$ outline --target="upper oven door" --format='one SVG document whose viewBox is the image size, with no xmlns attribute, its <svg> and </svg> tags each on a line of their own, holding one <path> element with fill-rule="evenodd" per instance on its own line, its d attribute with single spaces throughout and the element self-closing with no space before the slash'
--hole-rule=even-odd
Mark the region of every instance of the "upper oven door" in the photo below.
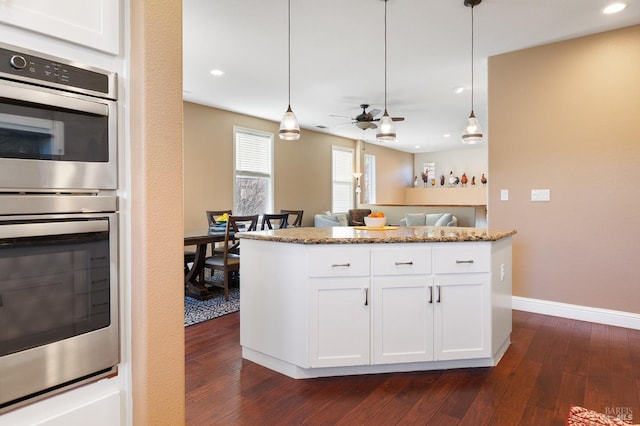
<svg viewBox="0 0 640 426">
<path fill-rule="evenodd" d="M 117 188 L 116 143 L 117 139 L 116 102 L 108 100 L 64 92 L 11 81 L 0 81 L 0 170 L 0 190 L 23 189 L 56 190 L 93 190 Z"/>
</svg>

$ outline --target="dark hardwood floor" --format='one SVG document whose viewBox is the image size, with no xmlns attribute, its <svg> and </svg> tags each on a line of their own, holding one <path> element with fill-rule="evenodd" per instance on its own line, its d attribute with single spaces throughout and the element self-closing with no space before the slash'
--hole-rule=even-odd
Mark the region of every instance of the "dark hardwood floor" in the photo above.
<svg viewBox="0 0 640 426">
<path fill-rule="evenodd" d="M 498 366 L 491 368 L 469 369 L 295 380 L 242 359 L 239 341 L 239 313 L 232 314 L 186 328 L 186 425 L 360 425 L 564 425 L 570 405 L 579 405 L 602 413 L 617 409 L 632 413 L 634 423 L 640 423 L 640 331 L 517 311 L 513 311 L 512 344 Z"/>
</svg>

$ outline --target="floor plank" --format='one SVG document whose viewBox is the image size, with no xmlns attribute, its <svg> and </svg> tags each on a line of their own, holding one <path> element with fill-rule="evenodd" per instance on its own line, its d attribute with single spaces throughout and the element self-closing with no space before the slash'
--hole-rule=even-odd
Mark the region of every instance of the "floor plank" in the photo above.
<svg viewBox="0 0 640 426">
<path fill-rule="evenodd" d="M 242 359 L 239 341 L 239 314 L 235 313 L 188 327 L 185 333 L 187 425 L 397 425 L 564 425 L 570 406 L 579 405 L 598 411 L 625 409 L 633 415 L 636 423 L 640 422 L 640 331 L 517 311 L 513 311 L 512 343 L 498 366 L 491 368 L 466 369 L 295 380 Z"/>
</svg>

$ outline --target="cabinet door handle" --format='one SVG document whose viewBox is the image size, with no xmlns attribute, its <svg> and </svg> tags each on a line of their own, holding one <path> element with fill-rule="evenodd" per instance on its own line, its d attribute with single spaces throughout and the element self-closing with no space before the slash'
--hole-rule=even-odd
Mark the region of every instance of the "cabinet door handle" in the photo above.
<svg viewBox="0 0 640 426">
<path fill-rule="evenodd" d="M 412 261 L 402 262 L 396 261 L 395 264 L 396 266 L 403 265 L 413 265 L 413 262 Z"/>
<path fill-rule="evenodd" d="M 362 289 L 364 290 L 365 294 L 365 300 L 364 305 L 367 306 L 368 306 L 368 295 L 369 289 L 367 288 Z"/>
<path fill-rule="evenodd" d="M 344 263 L 342 264 L 332 264 L 331 266 L 332 268 L 339 267 L 350 267 L 350 263 Z"/>
<path fill-rule="evenodd" d="M 433 302 L 433 288 L 432 286 L 428 286 L 429 292 L 429 299 L 428 303 L 432 304 Z"/>
<path fill-rule="evenodd" d="M 456 264 L 473 264 L 474 262 L 474 260 L 472 259 L 470 260 L 456 260 Z"/>
<path fill-rule="evenodd" d="M 437 291 L 437 298 L 436 302 L 439 303 L 441 302 L 441 286 L 437 285 L 436 287 Z"/>
</svg>

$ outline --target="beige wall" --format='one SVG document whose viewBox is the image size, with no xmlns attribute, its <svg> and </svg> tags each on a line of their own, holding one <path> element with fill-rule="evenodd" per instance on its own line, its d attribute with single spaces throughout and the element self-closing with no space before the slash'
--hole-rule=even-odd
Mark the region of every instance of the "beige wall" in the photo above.
<svg viewBox="0 0 640 426">
<path fill-rule="evenodd" d="M 130 90 L 127 96 L 130 100 L 130 171 L 125 174 L 131 189 L 123 195 L 130 203 L 130 215 L 123 222 L 130 220 L 131 241 L 131 315 L 130 320 L 131 348 L 125 348 L 131 355 L 132 394 L 126 397 L 132 399 L 133 425 L 182 425 L 185 419 L 184 310 L 183 270 L 182 189 L 182 65 L 181 61 L 182 37 L 182 3 L 166 0 L 137 0 L 131 2 Z"/>
<path fill-rule="evenodd" d="M 449 172 L 453 171 L 455 176 L 461 177 L 465 172 L 469 180 L 469 186 L 473 176 L 476 176 L 476 184 L 480 185 L 480 179 L 483 172 L 488 178 L 488 150 L 486 142 L 475 146 L 469 146 L 462 148 L 445 151 L 422 153 L 415 154 L 414 169 L 414 173 L 418 178 L 420 187 L 424 186 L 420 175 L 424 162 L 435 162 L 436 170 L 436 186 L 440 185 L 440 176 L 443 175 L 447 178 L 449 177 Z M 461 139 L 452 138 L 452 145 L 462 145 Z M 449 181 L 445 179 L 445 186 Z"/>
<path fill-rule="evenodd" d="M 640 313 L 639 269 L 640 233 L 637 228 L 640 200 L 637 176 L 640 165 L 640 134 L 638 130 L 640 110 L 640 25 L 489 58 L 489 189 L 489 226 L 500 228 L 515 228 L 513 273 L 514 295 L 566 303 Z M 530 189 L 551 189 L 551 201 L 534 203 L 530 201 Z M 500 201 L 500 189 L 509 189 L 509 201 Z"/>
<path fill-rule="evenodd" d="M 364 164 L 363 160 L 364 154 L 370 155 L 374 155 L 376 159 L 376 203 L 401 204 L 405 203 L 405 188 L 412 186 L 413 182 L 413 170 L 414 154 L 403 152 L 387 148 L 383 146 L 366 143 L 361 143 L 362 149 L 360 158 L 361 164 Z"/>
<path fill-rule="evenodd" d="M 275 210 L 286 209 L 304 209 L 304 225 L 312 227 L 314 214 L 331 209 L 331 151 L 333 145 L 347 146 L 356 149 L 356 141 L 302 129 L 299 141 L 282 141 L 277 136 L 279 123 L 213 108 L 193 103 L 184 102 L 184 159 L 185 163 L 184 180 L 184 202 L 185 230 L 207 226 L 205 211 L 232 208 L 233 204 L 233 151 L 233 125 L 275 133 L 275 169 L 274 176 Z M 392 198 L 398 193 L 403 196 L 403 192 L 391 188 L 397 188 L 401 179 L 411 175 L 412 155 L 380 147 L 375 150 L 379 169 L 384 179 L 378 185 L 379 194 Z M 408 176 L 404 171 L 408 164 L 409 170 Z M 383 170 L 394 170 L 389 175 Z M 398 158 L 410 158 L 401 162 Z"/>
</svg>

